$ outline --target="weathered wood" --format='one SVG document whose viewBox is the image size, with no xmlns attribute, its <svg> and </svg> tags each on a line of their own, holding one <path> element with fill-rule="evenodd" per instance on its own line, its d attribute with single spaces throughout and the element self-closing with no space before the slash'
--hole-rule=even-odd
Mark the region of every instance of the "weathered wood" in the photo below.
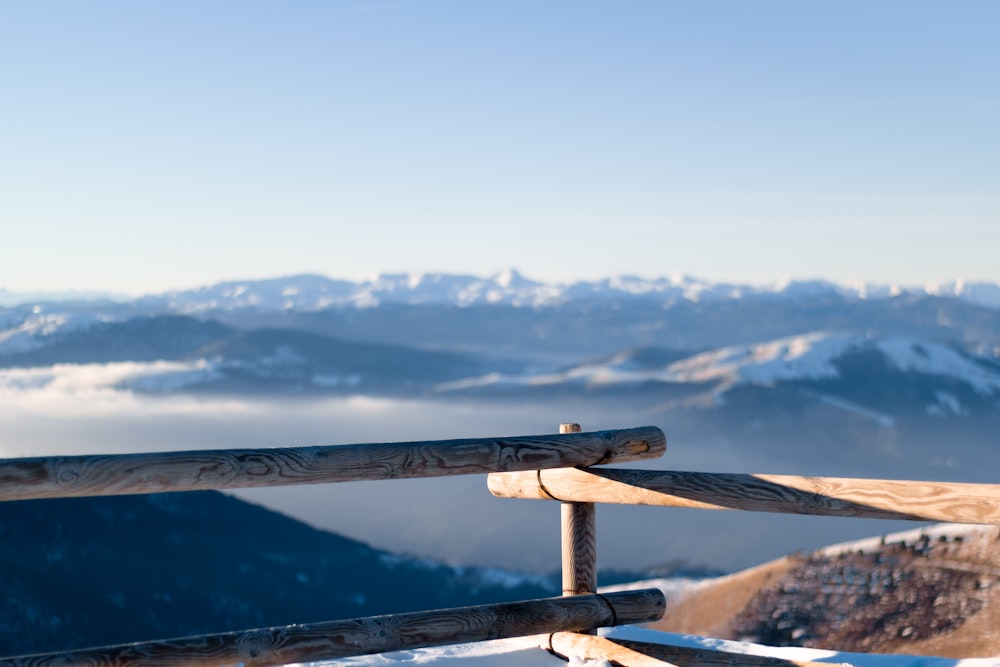
<svg viewBox="0 0 1000 667">
<path fill-rule="evenodd" d="M 570 632 L 561 632 L 554 634 L 539 645 L 563 656 L 574 656 L 588 660 L 604 660 L 623 667 L 727 667 L 736 666 L 759 667 L 830 667 L 829 663 L 791 660 L 772 657 L 730 653 L 721 651 L 646 642 L 598 637 Z M 836 663 L 848 667 L 848 663 Z"/>
<path fill-rule="evenodd" d="M 574 503 L 562 503 L 561 510 L 562 579 L 563 595 L 597 592 L 596 518 L 595 505 L 591 503 Z"/>
<path fill-rule="evenodd" d="M 596 506 L 592 503 L 572 503 L 561 504 L 562 595 L 573 595 L 597 592 L 596 516 Z M 565 423 L 560 425 L 560 433 L 577 433 L 581 431 L 580 425 L 575 423 Z"/>
<path fill-rule="evenodd" d="M 238 488 L 452 475 L 525 470 L 567 466 L 584 466 L 660 456 L 665 450 L 666 440 L 659 427 L 646 427 L 571 434 L 413 442 L 255 449 L 188 451 L 119 455 L 59 456 L 0 460 L 0 501 L 61 497 L 152 493 L 156 492 Z"/>
<path fill-rule="evenodd" d="M 567 501 L 646 505 L 725 510 L 738 510 L 831 516 L 954 522 L 978 524 L 1000 524 L 1000 485 L 864 479 L 610 469 L 557 469 L 537 472 L 493 474 L 488 477 L 489 490 L 496 496 Z"/>
<path fill-rule="evenodd" d="M 584 629 L 621 624 L 648 622 L 662 618 L 666 600 L 658 589 L 637 591 L 545 599 L 283 627 L 42 655 L 0 658 L 0 667 L 50 667 L 70 665 L 164 667 L 168 666 L 209 667 L 242 663 L 246 667 L 259 667 L 339 658 L 400 650 Z"/>
<path fill-rule="evenodd" d="M 565 659 L 575 657 L 590 661 L 598 661 L 607 662 L 620 667 L 677 667 L 672 663 L 662 660 L 634 649 L 623 646 L 608 638 L 571 632 L 561 632 L 550 635 L 539 642 L 539 647 L 548 650 Z"/>
</svg>

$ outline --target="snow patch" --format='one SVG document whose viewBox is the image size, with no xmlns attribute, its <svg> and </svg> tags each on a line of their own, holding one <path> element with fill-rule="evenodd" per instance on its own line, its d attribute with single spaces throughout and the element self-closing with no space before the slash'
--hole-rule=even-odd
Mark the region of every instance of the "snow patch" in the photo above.
<svg viewBox="0 0 1000 667">
<path fill-rule="evenodd" d="M 926 412 L 931 415 L 940 417 L 951 416 L 961 416 L 968 413 L 961 404 L 958 398 L 947 392 L 935 392 L 936 403 L 926 405 Z"/>
<path fill-rule="evenodd" d="M 583 364 L 557 372 L 532 372 L 519 375 L 492 373 L 441 384 L 435 389 L 440 392 L 490 388 L 573 385 L 589 388 L 644 383 L 673 383 L 714 384 L 713 395 L 721 402 L 725 393 L 740 385 L 774 386 L 780 383 L 831 380 L 841 377 L 837 362 L 851 353 L 864 352 L 881 354 L 889 366 L 897 370 L 947 378 L 970 386 L 981 395 L 1000 393 L 1000 366 L 989 360 L 977 358 L 943 345 L 902 338 L 873 339 L 863 335 L 820 331 L 755 344 L 735 345 L 705 352 L 674 362 L 660 368 L 642 368 L 633 363 L 628 353 L 617 354 L 601 362 Z M 832 406 L 867 417 L 886 427 L 894 427 L 895 421 L 891 416 L 833 396 L 825 395 L 818 398 Z M 946 392 L 938 392 L 937 403 L 927 407 L 930 414 L 965 414 L 956 396 Z"/>
<path fill-rule="evenodd" d="M 822 555 L 833 557 L 854 552 L 872 552 L 880 548 L 884 544 L 901 543 L 911 545 L 925 538 L 936 540 L 940 538 L 969 537 L 976 535 L 983 535 L 997 530 L 995 526 L 985 525 L 946 523 L 942 523 L 900 532 L 831 545 L 817 551 Z"/>
<path fill-rule="evenodd" d="M 1000 391 L 1000 373 L 993 369 L 989 369 L 968 356 L 948 347 L 902 338 L 888 338 L 878 342 L 877 347 L 889 360 L 899 370 L 951 377 L 958 379 L 970 385 L 981 395 L 986 395 Z"/>
<path fill-rule="evenodd" d="M 960 659 L 907 655 L 865 654 L 793 647 L 774 647 L 743 642 L 656 631 L 634 626 L 599 629 L 598 634 L 606 638 L 720 651 L 732 654 L 733 664 L 737 664 L 739 655 L 770 657 L 791 663 L 814 662 L 865 667 L 1000 667 L 1000 658 Z M 397 666 L 402 664 L 421 665 L 459 665 L 473 667 L 566 667 L 567 663 L 571 667 L 604 667 L 612 663 L 600 660 L 587 660 L 575 654 L 562 659 L 539 647 L 545 645 L 546 635 L 539 635 L 513 639 L 499 640 L 426 649 L 421 649 L 311 663 L 311 667 Z"/>
<path fill-rule="evenodd" d="M 10 354 L 30 351 L 41 347 L 43 343 L 38 338 L 49 336 L 67 327 L 71 320 L 70 315 L 63 313 L 45 314 L 40 307 L 36 307 L 30 315 L 19 323 L 0 332 L 0 354 Z M 88 324 L 95 318 L 76 318 L 75 328 L 79 328 Z"/>
<path fill-rule="evenodd" d="M 731 346 L 700 354 L 671 364 L 666 370 L 676 382 L 707 382 L 724 380 L 732 384 L 748 384 L 772 385 L 779 381 L 802 380 L 818 380 L 836 378 L 839 374 L 833 361 L 847 352 L 864 344 L 865 339 L 858 336 L 825 332 L 817 332 L 809 334 L 779 339 L 759 344 Z"/>
</svg>

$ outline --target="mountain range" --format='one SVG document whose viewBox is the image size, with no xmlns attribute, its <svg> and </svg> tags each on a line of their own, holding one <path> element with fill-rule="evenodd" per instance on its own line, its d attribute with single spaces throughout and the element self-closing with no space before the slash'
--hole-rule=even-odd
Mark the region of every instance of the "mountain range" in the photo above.
<svg viewBox="0 0 1000 667">
<path fill-rule="evenodd" d="M 822 280 L 786 280 L 760 285 L 709 281 L 685 275 L 653 278 L 626 275 L 571 283 L 548 283 L 530 279 L 511 269 L 488 277 L 435 273 L 412 273 L 382 274 L 365 281 L 340 280 L 312 274 L 265 279 L 223 282 L 198 288 L 146 295 L 133 299 L 119 294 L 80 291 L 18 293 L 0 288 L 0 305 L 11 306 L 32 303 L 106 300 L 190 312 L 252 308 L 262 310 L 322 310 L 333 306 L 372 307 L 390 304 L 425 304 L 542 306 L 585 300 L 653 297 L 666 300 L 706 301 L 754 297 L 799 299 L 830 295 L 878 300 L 905 295 L 951 298 L 988 307 L 1000 307 L 1000 284 L 959 280 L 920 286 L 871 283 L 844 285 Z"/>
<path fill-rule="evenodd" d="M 0 307 L 0 386 L 43 386 L 61 373 L 79 373 L 98 364 L 112 369 L 95 381 L 144 392 L 356 393 L 454 398 L 625 397 L 655 406 L 712 409 L 731 407 L 750 394 L 787 394 L 892 426 L 900 416 L 920 414 L 943 420 L 996 414 L 1000 392 L 1000 301 L 998 285 L 956 283 L 931 290 L 847 288 L 823 282 L 789 283 L 774 288 L 713 284 L 688 278 L 623 278 L 566 285 L 542 284 L 510 272 L 490 278 L 436 274 L 389 275 L 361 284 L 309 275 L 258 281 L 228 282 L 188 291 L 145 296 L 129 301 L 60 301 Z"/>
<path fill-rule="evenodd" d="M 480 406 L 509 413 L 508 432 L 523 432 L 526 409 L 585 420 L 585 429 L 656 423 L 668 434 L 670 465 L 689 469 L 993 482 L 1000 453 L 1000 308 L 969 301 L 969 294 L 989 295 L 989 285 L 938 290 L 857 291 L 824 283 L 790 283 L 781 289 L 739 288 L 683 279 L 619 279 L 565 286 L 543 285 L 512 273 L 491 278 L 435 275 L 383 277 L 365 284 L 308 276 L 228 283 L 125 301 L 60 301 L 0 307 L 0 395 L 10 397 L 48 392 L 74 396 L 127 392 L 157 396 L 292 398 L 369 396 L 421 401 L 427 416 L 439 406 Z M 444 437 L 470 435 L 464 432 L 440 431 Z"/>
</svg>

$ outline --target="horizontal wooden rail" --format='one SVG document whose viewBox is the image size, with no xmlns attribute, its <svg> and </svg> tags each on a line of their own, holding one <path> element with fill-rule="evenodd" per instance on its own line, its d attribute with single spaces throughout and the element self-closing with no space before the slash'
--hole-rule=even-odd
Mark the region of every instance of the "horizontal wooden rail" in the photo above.
<svg viewBox="0 0 1000 667">
<path fill-rule="evenodd" d="M 132 666 L 157 667 L 163 666 L 212 667 L 242 663 L 243 667 L 260 667 L 339 658 L 400 650 L 594 628 L 658 620 L 664 614 L 665 598 L 659 590 L 648 589 L 595 595 L 584 595 L 469 607 L 282 627 L 43 655 L 0 658 L 0 667 L 48 667 L 75 665 L 128 667 Z"/>
<path fill-rule="evenodd" d="M 556 469 L 543 471 L 491 474 L 488 478 L 489 489 L 495 496 L 566 501 L 646 505 L 725 510 L 738 510 L 831 516 L 986 524 L 1000 524 L 1000 485 L 838 478 L 610 469 Z"/>
<path fill-rule="evenodd" d="M 539 646 L 565 656 L 571 655 L 588 660 L 602 660 L 626 667 L 731 667 L 737 665 L 744 667 L 831 667 L 830 663 L 821 663 L 752 655 L 715 650 L 591 636 L 569 632 L 560 632 L 553 635 Z M 840 667 L 851 667 L 847 663 L 839 662 Z"/>
<path fill-rule="evenodd" d="M 0 460 L 0 501 L 61 497 L 136 494 L 175 491 L 221 489 L 438 476 L 526 470 L 570 466 L 586 466 L 661 456 L 667 447 L 664 434 L 658 427 L 644 427 L 581 433 L 495 438 L 256 449 L 185 451 L 137 454 L 42 457 Z"/>
</svg>

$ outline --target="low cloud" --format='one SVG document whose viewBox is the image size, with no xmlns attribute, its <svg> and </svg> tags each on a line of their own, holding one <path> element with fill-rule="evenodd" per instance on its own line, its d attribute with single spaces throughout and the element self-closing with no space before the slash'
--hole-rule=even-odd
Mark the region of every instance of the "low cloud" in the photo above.
<svg viewBox="0 0 1000 667">
<path fill-rule="evenodd" d="M 660 425 L 671 436 L 671 426 L 620 404 L 599 409 L 590 404 L 568 402 L 502 403 L 397 400 L 371 397 L 258 399 L 176 395 L 148 396 L 114 388 L 121 378 L 150 370 L 147 365 L 111 364 L 0 372 L 0 453 L 1 457 L 380 442 L 533 434 L 556 431 L 560 422 L 579 420 L 588 430 L 651 424 Z M 457 477 L 237 490 L 236 495 L 377 547 L 458 564 L 491 565 L 541 572 L 556 570 L 560 562 L 558 503 L 493 498 L 482 475 Z M 599 558 L 601 568 L 640 568 L 679 559 L 726 568 L 744 567 L 795 550 L 896 529 L 888 522 L 881 523 L 771 515 L 601 505 L 598 511 Z M 741 460 L 731 449 L 704 443 L 672 443 L 664 459 L 642 463 L 642 467 L 768 472 L 768 465 Z"/>
</svg>

